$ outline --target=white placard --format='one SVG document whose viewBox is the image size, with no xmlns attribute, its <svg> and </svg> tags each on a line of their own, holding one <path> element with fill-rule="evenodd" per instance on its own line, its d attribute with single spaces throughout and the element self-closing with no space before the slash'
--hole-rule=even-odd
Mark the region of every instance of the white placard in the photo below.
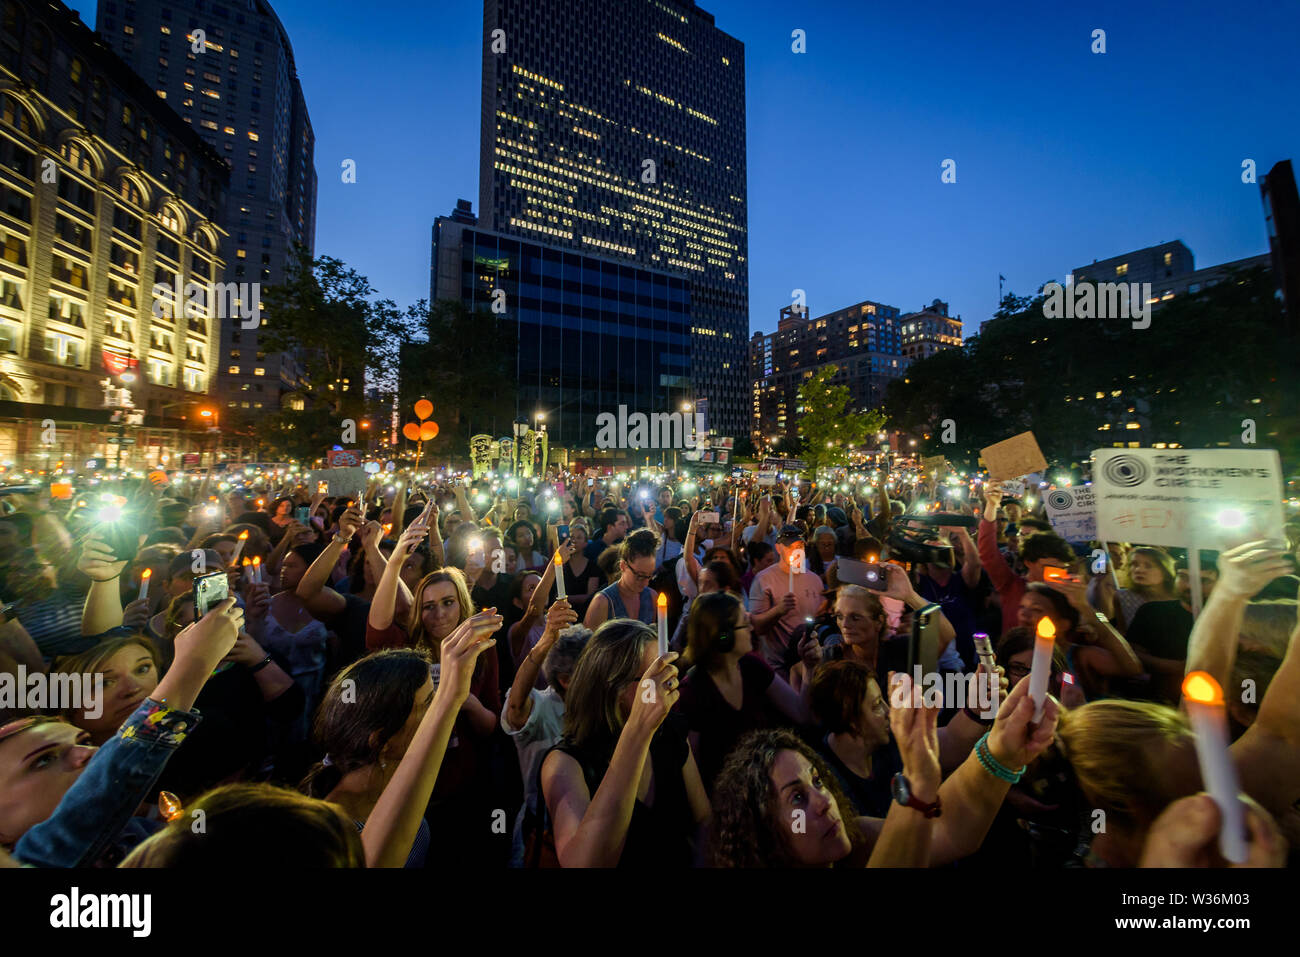
<svg viewBox="0 0 1300 957">
<path fill-rule="evenodd" d="M 757 485 L 761 487 L 774 486 L 777 480 L 777 471 L 760 471 L 756 473 Z"/>
<path fill-rule="evenodd" d="M 1167 546 L 1223 549 L 1250 539 L 1283 539 L 1282 478 L 1278 452 L 1271 450 L 1100 449 L 1093 453 L 1093 490 L 1096 496 L 1097 536 L 1103 540 Z"/>
<path fill-rule="evenodd" d="M 1097 539 L 1095 494 L 1090 486 L 1051 489 L 1043 498 L 1047 518 L 1055 532 L 1069 542 L 1089 542 Z"/>
<path fill-rule="evenodd" d="M 999 483 L 1003 496 L 1009 498 L 1022 498 L 1026 490 L 1026 484 L 1024 480 L 1018 479 L 1013 479 L 1009 480 L 1005 480 Z"/>
</svg>

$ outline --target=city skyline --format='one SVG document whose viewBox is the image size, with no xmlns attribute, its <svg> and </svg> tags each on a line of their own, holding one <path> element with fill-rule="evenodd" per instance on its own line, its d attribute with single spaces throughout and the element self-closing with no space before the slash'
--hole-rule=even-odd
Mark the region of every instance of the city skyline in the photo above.
<svg viewBox="0 0 1300 957">
<path fill-rule="evenodd" d="M 999 273 L 1008 291 L 1029 295 L 1048 279 L 1062 280 L 1070 266 L 1179 238 L 1204 266 L 1259 254 L 1267 250 L 1258 186 L 1241 183 L 1241 161 L 1254 158 L 1259 176 L 1278 160 L 1300 154 L 1300 135 L 1284 124 L 1287 41 L 1300 21 L 1296 10 L 1273 10 L 1270 30 L 1199 2 L 1179 8 L 1177 18 L 1107 3 L 1084 14 L 1021 5 L 990 20 L 986 11 L 934 8 L 876 11 L 715 0 L 702 5 L 747 51 L 750 332 L 771 332 L 793 288 L 805 289 L 814 315 L 869 298 L 913 310 L 938 297 L 964 316 L 968 335 L 996 308 Z M 317 135 L 318 207 L 317 252 L 341 258 L 365 274 L 382 294 L 405 303 L 427 296 L 428 224 L 461 197 L 477 196 L 482 2 L 470 0 L 358 17 L 350 4 L 280 0 L 274 7 L 291 38 Z M 93 27 L 95 0 L 75 0 L 70 4 Z M 957 183 L 940 183 L 941 162 L 957 160 Z M 805 29 L 808 53 L 792 54 L 790 33 Z M 1107 53 L 1091 54 L 1091 33 L 1107 30 Z M 357 162 L 357 183 L 340 182 L 344 159 Z M 1130 129 L 1126 146 L 1114 146 L 1114 126 Z"/>
</svg>

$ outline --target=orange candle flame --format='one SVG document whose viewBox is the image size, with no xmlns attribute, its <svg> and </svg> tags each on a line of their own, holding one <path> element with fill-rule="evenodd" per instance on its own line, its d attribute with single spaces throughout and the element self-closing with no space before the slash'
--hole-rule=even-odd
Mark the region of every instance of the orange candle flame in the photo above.
<svg viewBox="0 0 1300 957">
<path fill-rule="evenodd" d="M 171 792 L 164 790 L 159 793 L 158 803 L 160 814 L 166 822 L 171 822 L 183 815 L 183 806 L 179 798 Z"/>
<path fill-rule="evenodd" d="M 1211 675 L 1204 671 L 1193 671 L 1186 676 L 1182 686 L 1183 695 L 1189 700 L 1201 704 L 1223 707 L 1225 703 L 1221 686 Z"/>
<path fill-rule="evenodd" d="M 1049 617 L 1045 616 L 1040 619 L 1037 628 L 1037 637 L 1045 639 L 1054 640 L 1056 633 L 1054 625 Z"/>
<path fill-rule="evenodd" d="M 666 609 L 668 600 L 666 594 L 661 592 L 657 598 L 657 605 L 660 610 Z"/>
</svg>

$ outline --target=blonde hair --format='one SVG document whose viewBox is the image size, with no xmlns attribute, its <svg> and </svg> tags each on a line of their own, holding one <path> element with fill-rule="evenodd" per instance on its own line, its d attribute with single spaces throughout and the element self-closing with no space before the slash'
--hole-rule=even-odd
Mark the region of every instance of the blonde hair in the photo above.
<svg viewBox="0 0 1300 957">
<path fill-rule="evenodd" d="M 1176 756 L 1195 747 L 1186 717 L 1167 705 L 1107 698 L 1061 714 L 1057 738 L 1087 799 L 1123 824 L 1139 829 L 1151 823 L 1171 802 L 1185 795 L 1176 775 L 1168 773 Z"/>
<path fill-rule="evenodd" d="M 411 648 L 428 650 L 435 662 L 440 660 L 440 642 L 434 641 L 426 632 L 423 624 L 422 613 L 423 592 L 428 586 L 442 582 L 450 582 L 455 588 L 460 609 L 457 624 L 462 623 L 476 612 L 464 574 L 456 567 L 447 567 L 427 574 L 421 579 L 413 593 L 413 601 L 408 614 L 407 633 Z"/>
</svg>

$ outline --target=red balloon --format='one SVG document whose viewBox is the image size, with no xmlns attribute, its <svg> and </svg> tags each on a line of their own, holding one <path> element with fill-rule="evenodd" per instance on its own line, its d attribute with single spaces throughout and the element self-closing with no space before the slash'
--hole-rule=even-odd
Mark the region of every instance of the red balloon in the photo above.
<svg viewBox="0 0 1300 957">
<path fill-rule="evenodd" d="M 423 422 L 420 427 L 420 437 L 425 441 L 429 441 L 435 438 L 439 432 L 439 425 L 435 422 Z"/>
<path fill-rule="evenodd" d="M 421 439 L 421 430 L 419 425 L 412 422 L 408 422 L 403 427 L 403 434 L 408 440 L 417 441 Z"/>
</svg>

